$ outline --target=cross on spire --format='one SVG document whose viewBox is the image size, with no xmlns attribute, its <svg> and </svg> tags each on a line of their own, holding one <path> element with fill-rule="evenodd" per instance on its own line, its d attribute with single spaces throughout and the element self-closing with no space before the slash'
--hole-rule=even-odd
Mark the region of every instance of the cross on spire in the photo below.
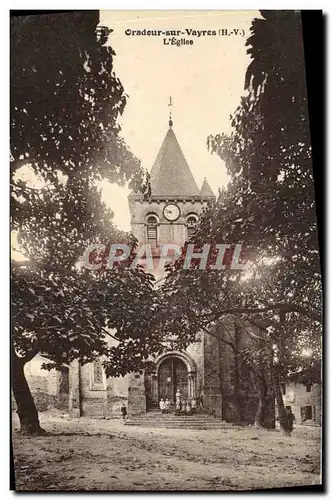
<svg viewBox="0 0 332 500">
<path fill-rule="evenodd" d="M 172 118 L 172 108 L 173 104 L 172 102 L 172 98 L 170 95 L 169 100 L 169 102 L 168 106 L 170 107 L 169 116 L 169 127 L 172 127 L 173 123 Z"/>
</svg>

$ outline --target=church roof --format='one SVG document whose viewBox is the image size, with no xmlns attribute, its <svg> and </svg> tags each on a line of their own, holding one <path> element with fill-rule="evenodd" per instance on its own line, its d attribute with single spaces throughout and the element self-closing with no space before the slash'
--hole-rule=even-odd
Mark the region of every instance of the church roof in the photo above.
<svg viewBox="0 0 332 500">
<path fill-rule="evenodd" d="M 199 191 L 195 181 L 172 128 L 172 123 L 170 120 L 170 127 L 161 146 L 160 150 L 150 173 L 151 191 L 151 195 L 170 196 L 199 196 Z"/>
<path fill-rule="evenodd" d="M 200 195 L 204 197 L 215 197 L 215 195 L 212 190 L 206 178 L 205 177 L 200 191 Z"/>
</svg>

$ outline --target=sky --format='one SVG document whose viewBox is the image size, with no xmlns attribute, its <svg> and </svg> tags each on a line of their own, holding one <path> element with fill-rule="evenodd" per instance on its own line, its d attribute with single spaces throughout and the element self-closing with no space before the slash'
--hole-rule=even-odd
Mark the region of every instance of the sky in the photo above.
<svg viewBox="0 0 332 500">
<path fill-rule="evenodd" d="M 259 11 L 121 11 L 107 10 L 100 12 L 100 25 L 105 25 L 113 30 L 109 38 L 109 42 L 116 54 L 114 58 L 114 72 L 121 81 L 128 99 L 124 113 L 119 121 L 122 128 L 122 135 L 130 149 L 141 161 L 143 167 L 150 171 L 168 129 L 169 113 L 169 98 L 172 97 L 172 112 L 173 128 L 199 189 L 205 176 L 216 195 L 219 187 L 227 184 L 228 178 L 224 164 L 219 157 L 208 152 L 205 139 L 211 134 L 231 132 L 230 116 L 239 104 L 244 91 L 244 80 L 246 69 L 250 61 L 245 44 L 253 17 L 260 17 Z M 123 231 L 130 231 L 130 217 L 127 197 L 129 189 L 104 181 L 100 184 L 103 200 L 114 211 L 114 223 Z M 226 29 L 234 34 L 224 36 L 197 36 L 181 35 L 179 39 L 193 40 L 193 45 L 164 45 L 164 36 L 148 36 L 126 35 L 126 30 L 135 31 L 144 30 L 216 30 Z M 34 187 L 42 187 L 43 183 L 33 174 L 30 167 L 21 167 L 19 176 Z M 23 258 L 18 249 L 16 232 L 12 236 L 13 258 Z M 233 29 L 240 31 L 235 36 Z"/>
<path fill-rule="evenodd" d="M 109 11 L 100 12 L 100 24 L 113 29 L 109 41 L 116 54 L 114 58 L 114 70 L 129 97 L 124 113 L 120 121 L 123 136 L 131 150 L 141 161 L 143 167 L 150 171 L 168 128 L 170 95 L 173 103 L 172 109 L 173 129 L 199 188 L 206 177 L 216 195 L 219 187 L 227 184 L 228 178 L 224 164 L 218 156 L 209 154 L 205 141 L 210 134 L 231 132 L 230 117 L 240 102 L 240 96 L 245 95 L 244 86 L 245 71 L 250 61 L 245 44 L 253 17 L 260 17 L 257 11 Z M 194 41 L 193 45 L 164 45 L 164 36 L 148 36 L 126 35 L 127 30 L 135 31 L 144 30 L 217 30 L 226 29 L 230 32 L 237 28 L 242 33 L 223 36 L 179 36 Z M 130 221 L 127 197 L 129 190 L 104 182 L 102 186 L 103 199 L 115 213 L 114 222 L 121 229 L 130 231 Z"/>
</svg>

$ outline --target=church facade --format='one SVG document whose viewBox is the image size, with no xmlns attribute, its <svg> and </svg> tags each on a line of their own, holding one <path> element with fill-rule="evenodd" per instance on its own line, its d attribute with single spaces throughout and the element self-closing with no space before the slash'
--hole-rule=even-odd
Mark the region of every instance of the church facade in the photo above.
<svg viewBox="0 0 332 500">
<path fill-rule="evenodd" d="M 205 410 L 220 418 L 230 421 L 242 420 L 252 423 L 258 403 L 257 396 L 241 383 L 237 363 L 237 352 L 251 340 L 231 318 L 225 318 L 218 332 L 219 337 L 227 336 L 227 342 L 221 342 L 215 335 L 204 333 L 198 334 L 195 341 L 184 351 L 169 352 L 155 359 L 155 372 L 141 375 L 134 373 L 119 378 L 106 378 L 101 360 L 82 366 L 76 360 L 69 368 L 67 384 L 61 384 L 68 390 L 67 398 L 63 393 L 59 400 L 63 409 L 63 400 L 68 401 L 68 412 L 73 416 L 90 416 L 98 418 L 106 418 L 120 415 L 120 407 L 123 402 L 128 406 L 128 415 L 138 415 L 158 406 L 159 398 L 168 398 L 171 403 L 175 403 L 175 393 L 179 389 L 184 400 L 202 397 Z M 167 132 L 150 174 L 151 192 L 148 197 L 141 194 L 131 193 L 128 198 L 130 211 L 132 232 L 140 244 L 147 243 L 151 245 L 156 263 L 159 255 L 159 245 L 173 243 L 182 246 L 194 230 L 203 209 L 215 196 L 206 179 L 199 190 L 173 130 L 173 124 L 170 119 Z M 274 405 L 272 401 L 269 417 L 270 426 L 274 426 Z M 163 278 L 163 271 L 157 270 L 157 265 L 155 273 L 157 282 Z M 49 406 L 57 406 L 57 400 L 53 393 Z M 42 402 L 48 401 L 45 395 Z"/>
<path fill-rule="evenodd" d="M 221 416 L 221 407 L 220 384 L 204 365 L 213 363 L 211 355 L 207 353 L 209 346 L 203 335 L 199 335 L 196 341 L 183 352 L 170 352 L 154 359 L 156 370 L 150 375 L 133 373 L 124 377 L 105 379 L 99 362 L 81 367 L 77 364 L 70 371 L 70 400 L 71 412 L 104 417 L 119 413 L 120 406 L 125 400 L 129 415 L 141 414 L 158 405 L 160 398 L 168 398 L 174 404 L 176 390 L 180 389 L 183 399 L 191 399 L 202 395 L 212 408 Z M 148 197 L 141 194 L 131 193 L 128 198 L 131 220 L 131 231 L 140 244 L 147 244 L 151 246 L 155 267 L 154 273 L 157 283 L 163 278 L 164 272 L 159 266 L 159 245 L 174 243 L 182 247 L 194 230 L 203 209 L 215 196 L 206 179 L 199 190 L 173 130 L 173 124 L 170 119 L 167 132 L 150 173 L 151 193 Z M 75 384 L 77 397 L 75 398 Z"/>
<path fill-rule="evenodd" d="M 157 282 L 163 278 L 163 268 L 158 268 L 159 246 L 165 244 L 176 244 L 182 247 L 189 238 L 194 230 L 203 209 L 215 196 L 206 179 L 199 190 L 175 135 L 171 119 L 169 127 L 150 174 L 151 194 L 147 199 L 140 194 L 130 194 L 129 199 L 132 232 L 140 243 L 148 243 L 152 248 L 155 264 L 155 274 Z M 204 336 L 199 335 L 196 341 L 183 352 L 170 352 L 155 359 L 155 370 L 152 374 L 141 376 L 134 374 L 129 375 L 128 394 L 128 414 L 135 414 L 144 412 L 158 405 L 158 401 L 162 398 L 168 398 L 173 405 L 178 388 L 184 400 L 195 398 L 202 395 L 207 395 L 206 389 L 209 382 L 214 397 L 213 406 L 221 416 L 220 391 L 215 381 L 206 379 L 206 368 L 203 361 L 209 359 L 204 353 Z"/>
</svg>

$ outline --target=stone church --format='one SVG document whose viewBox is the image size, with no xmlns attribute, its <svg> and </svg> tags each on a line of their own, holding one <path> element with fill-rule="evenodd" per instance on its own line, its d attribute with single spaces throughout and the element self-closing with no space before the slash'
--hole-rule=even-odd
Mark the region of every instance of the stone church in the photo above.
<svg viewBox="0 0 332 500">
<path fill-rule="evenodd" d="M 237 379 L 236 352 L 248 342 L 248 338 L 234 322 L 233 318 L 226 318 L 219 328 L 219 335 L 227 337 L 227 342 L 219 342 L 215 336 L 204 333 L 198 335 L 195 342 L 182 352 L 169 352 L 155 359 L 155 371 L 148 375 L 130 374 L 124 377 L 106 379 L 101 361 L 81 366 L 75 361 L 66 372 L 59 374 L 51 380 L 46 372 L 35 366 L 43 360 L 37 358 L 33 362 L 40 378 L 45 378 L 43 384 L 38 384 L 34 375 L 32 391 L 38 406 L 42 402 L 43 408 L 48 405 L 63 407 L 67 404 L 68 412 L 74 416 L 89 416 L 104 418 L 120 415 L 120 406 L 124 401 L 127 405 L 129 415 L 141 414 L 157 406 L 160 398 L 168 398 L 174 403 L 176 390 L 179 389 L 184 399 L 203 397 L 204 409 L 218 417 L 229 421 L 242 420 L 253 422 L 257 404 L 257 397 Z M 158 248 L 159 244 L 174 243 L 182 246 L 194 230 L 203 209 L 215 196 L 206 179 L 200 189 L 197 185 L 176 137 L 171 119 L 168 129 L 151 171 L 151 195 L 147 198 L 140 194 L 131 193 L 128 198 L 131 217 L 132 232 L 140 243 L 149 243 L 154 250 L 154 257 L 158 259 Z M 241 399 L 241 416 L 233 401 Z M 27 368 L 27 377 L 30 384 L 32 366 Z M 157 281 L 162 279 L 162 274 L 156 272 Z M 44 387 L 43 391 L 34 390 L 39 387 Z M 50 380 L 49 389 L 45 380 Z"/>
</svg>

